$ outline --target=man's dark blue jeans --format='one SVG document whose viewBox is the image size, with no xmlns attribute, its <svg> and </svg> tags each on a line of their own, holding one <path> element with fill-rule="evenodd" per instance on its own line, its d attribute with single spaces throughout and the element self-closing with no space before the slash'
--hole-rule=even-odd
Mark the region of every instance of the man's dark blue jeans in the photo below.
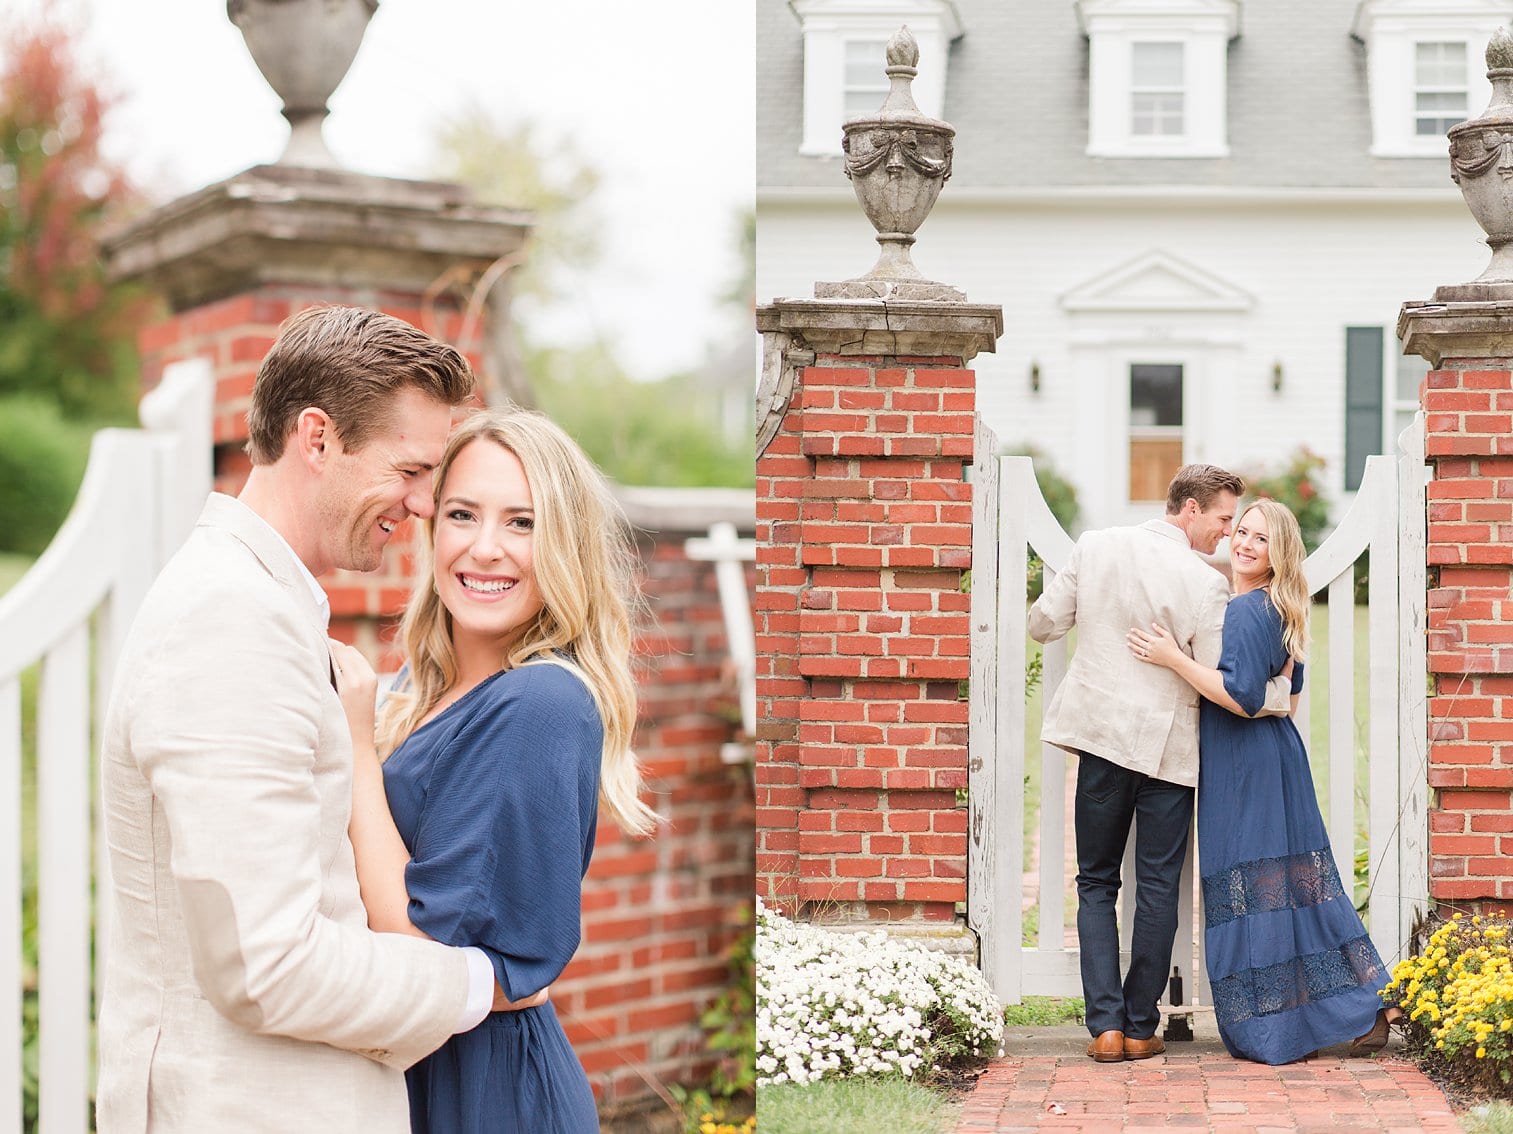
<svg viewBox="0 0 1513 1134">
<path fill-rule="evenodd" d="M 1170 969 L 1177 918 L 1181 873 L 1194 806 L 1194 789 L 1131 771 L 1092 754 L 1080 753 L 1075 806 L 1078 908 L 1077 921 L 1087 1026 L 1093 1036 L 1115 1029 L 1133 1040 L 1153 1037 L 1159 1020 L 1157 1005 Z M 1115 905 L 1121 882 L 1121 866 L 1132 821 L 1135 827 L 1136 891 L 1130 969 L 1120 983 L 1120 950 Z"/>
</svg>

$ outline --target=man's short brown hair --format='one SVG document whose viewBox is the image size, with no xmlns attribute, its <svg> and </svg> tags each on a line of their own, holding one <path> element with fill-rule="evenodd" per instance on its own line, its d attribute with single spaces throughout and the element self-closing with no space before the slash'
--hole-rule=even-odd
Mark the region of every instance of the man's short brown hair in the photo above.
<svg viewBox="0 0 1513 1134">
<path fill-rule="evenodd" d="M 1244 482 L 1240 477 L 1220 467 L 1207 464 L 1187 464 L 1179 468 L 1169 484 L 1165 512 L 1170 516 L 1179 513 L 1187 499 L 1195 499 L 1200 511 L 1207 511 L 1217 496 L 1227 491 L 1238 497 L 1244 493 Z"/>
<path fill-rule="evenodd" d="M 248 418 L 249 436 L 246 449 L 254 465 L 272 464 L 280 458 L 301 411 L 314 406 L 329 415 L 344 447 L 356 451 L 377 431 L 388 425 L 393 395 L 409 386 L 438 401 L 454 407 L 466 400 L 474 388 L 474 375 L 467 361 L 457 350 L 397 318 L 377 311 L 354 307 L 328 306 L 308 308 L 286 319 L 257 373 Z"/>
</svg>

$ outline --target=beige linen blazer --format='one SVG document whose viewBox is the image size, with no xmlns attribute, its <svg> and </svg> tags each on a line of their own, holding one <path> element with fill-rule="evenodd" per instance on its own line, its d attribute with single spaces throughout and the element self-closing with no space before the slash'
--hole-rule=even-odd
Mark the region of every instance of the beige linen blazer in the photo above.
<svg viewBox="0 0 1513 1134">
<path fill-rule="evenodd" d="M 1170 669 L 1138 660 L 1125 642 L 1130 628 L 1159 624 L 1170 631 L 1183 651 L 1207 668 L 1219 662 L 1224 614 L 1230 596 L 1226 579 L 1194 553 L 1183 530 L 1160 518 L 1140 525 L 1087 532 L 1077 541 L 1066 569 L 1055 577 L 1029 611 L 1028 632 L 1039 643 L 1059 639 L 1076 625 L 1078 638 L 1068 672 L 1044 713 L 1042 740 L 1072 751 L 1092 753 L 1123 767 L 1176 784 L 1196 787 L 1198 776 L 1198 694 Z M 1290 707 L 1290 683 L 1279 676 L 1270 681 L 1264 715 L 1286 713 Z"/>
<path fill-rule="evenodd" d="M 321 613 L 286 544 L 245 505 L 214 494 L 189 539 L 153 585 L 129 633 L 112 692 L 103 741 L 103 798 L 113 897 L 99 1026 L 98 1130 L 103 1134 L 231 1134 L 244 1131 L 408 1134 L 408 1109 L 402 1070 L 445 1042 L 463 1016 L 469 978 L 464 953 L 427 940 L 368 931 L 348 835 L 352 753 L 347 725 L 334 689 Z"/>
</svg>

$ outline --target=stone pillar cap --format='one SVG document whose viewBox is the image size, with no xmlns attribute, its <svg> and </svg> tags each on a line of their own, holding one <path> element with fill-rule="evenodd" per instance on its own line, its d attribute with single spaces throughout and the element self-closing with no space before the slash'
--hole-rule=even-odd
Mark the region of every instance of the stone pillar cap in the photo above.
<svg viewBox="0 0 1513 1134">
<path fill-rule="evenodd" d="M 454 184 L 380 177 L 347 171 L 264 164 L 177 199 L 108 235 L 101 244 L 111 278 L 141 280 L 164 295 L 176 311 L 273 283 L 422 290 L 457 263 L 475 261 L 479 269 L 523 247 L 533 219 L 527 211 L 474 204 L 467 188 Z"/>
</svg>

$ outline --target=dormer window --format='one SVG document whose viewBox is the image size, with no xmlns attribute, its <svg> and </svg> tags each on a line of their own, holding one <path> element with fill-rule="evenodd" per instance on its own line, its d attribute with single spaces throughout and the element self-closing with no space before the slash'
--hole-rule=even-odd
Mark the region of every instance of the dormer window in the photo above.
<svg viewBox="0 0 1513 1134">
<path fill-rule="evenodd" d="M 1240 0 L 1077 0 L 1078 16 L 1089 43 L 1089 130 L 1087 154 L 1098 157 L 1214 157 L 1227 155 L 1227 57 L 1229 41 L 1239 33 Z"/>
<path fill-rule="evenodd" d="M 943 118 L 949 46 L 963 31 L 954 0 L 788 0 L 802 26 L 804 42 L 804 95 L 802 155 L 840 156 L 843 121 L 870 114 L 880 108 L 889 89 L 885 55 L 887 41 L 903 24 L 908 26 L 920 48 L 919 72 L 912 91 L 923 114 Z"/>
<path fill-rule="evenodd" d="M 1467 47 L 1464 41 L 1449 42 L 1416 42 L 1415 48 L 1414 117 L 1415 135 L 1444 138 L 1450 128 L 1469 117 Z"/>
<path fill-rule="evenodd" d="M 1351 33 L 1365 44 L 1372 127 L 1371 155 L 1379 157 L 1432 157 L 1443 160 L 1447 152 L 1446 132 L 1490 101 L 1490 86 L 1485 77 L 1484 49 L 1494 30 L 1508 18 L 1507 5 L 1499 0 L 1360 0 Z"/>
</svg>

